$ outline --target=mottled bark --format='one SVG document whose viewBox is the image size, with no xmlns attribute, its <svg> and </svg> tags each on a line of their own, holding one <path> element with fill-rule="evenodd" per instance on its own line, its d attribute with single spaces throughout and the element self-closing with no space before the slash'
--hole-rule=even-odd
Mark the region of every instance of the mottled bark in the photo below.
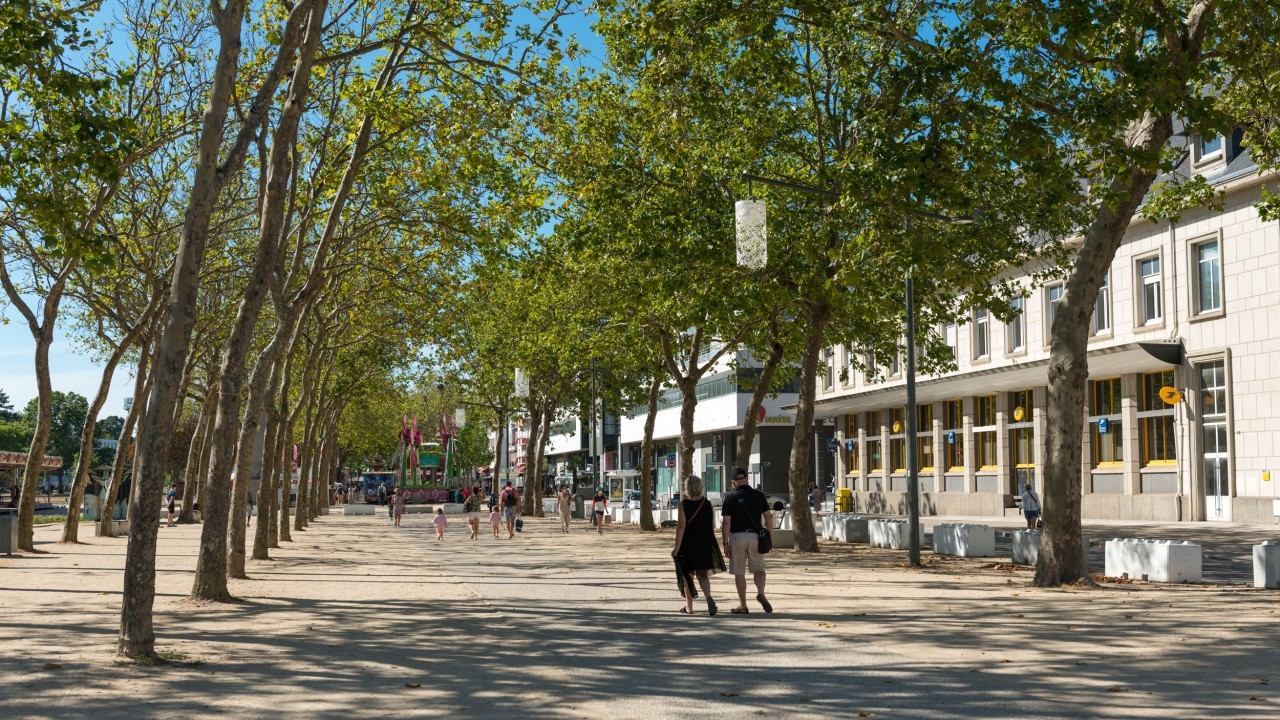
<svg viewBox="0 0 1280 720">
<path fill-rule="evenodd" d="M 123 482 L 125 464 L 129 457 L 128 442 L 133 436 L 137 421 L 145 406 L 150 382 L 150 343 L 144 343 L 140 351 L 133 392 L 133 402 L 123 424 L 113 462 L 111 475 L 107 482 L 99 515 L 97 535 L 107 537 L 114 537 L 113 522 L 114 507 L 118 499 L 119 490 Z"/>
<path fill-rule="evenodd" d="M 807 323 L 804 347 L 802 356 L 799 394 L 788 473 L 789 499 L 795 539 L 795 549 L 799 552 L 819 552 L 812 515 L 808 506 L 808 486 L 810 479 L 810 457 L 812 448 L 814 411 L 817 371 L 823 350 L 823 335 L 831 315 L 829 307 L 822 303 L 814 303 L 809 306 L 806 316 Z"/>
<path fill-rule="evenodd" d="M 762 366 L 762 370 L 743 419 L 743 428 L 740 433 L 736 457 L 737 466 L 746 470 L 758 427 L 758 411 L 766 397 L 770 394 L 774 376 L 784 356 L 784 346 L 776 341 L 771 343 L 769 353 Z"/>
<path fill-rule="evenodd" d="M 657 530 L 652 513 L 653 438 L 658 404 L 661 392 L 662 380 L 661 368 L 657 368 L 650 382 L 647 398 L 647 411 L 641 449 L 641 477 L 640 481 L 641 495 L 641 529 L 647 531 Z"/>
</svg>

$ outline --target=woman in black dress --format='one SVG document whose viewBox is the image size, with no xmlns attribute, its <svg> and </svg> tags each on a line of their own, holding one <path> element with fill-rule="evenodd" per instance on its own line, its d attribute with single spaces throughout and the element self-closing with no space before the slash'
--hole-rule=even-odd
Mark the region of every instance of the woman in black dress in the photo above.
<svg viewBox="0 0 1280 720">
<path fill-rule="evenodd" d="M 692 582 L 695 575 L 706 598 L 709 616 L 717 614 L 717 606 L 711 595 L 709 576 L 726 569 L 714 532 L 714 509 L 709 501 L 705 498 L 703 481 L 699 477 L 690 475 L 684 479 L 684 496 L 679 506 L 677 532 L 672 556 L 676 563 L 678 581 L 685 605 L 680 612 L 691 615 L 696 591 Z"/>
</svg>

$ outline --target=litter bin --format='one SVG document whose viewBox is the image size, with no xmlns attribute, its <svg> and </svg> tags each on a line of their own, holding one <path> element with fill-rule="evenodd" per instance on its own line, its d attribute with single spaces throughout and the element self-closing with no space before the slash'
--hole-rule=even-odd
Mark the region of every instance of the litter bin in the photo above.
<svg viewBox="0 0 1280 720">
<path fill-rule="evenodd" d="M 18 518 L 16 509 L 8 508 L 0 508 L 0 552 L 12 555 L 18 548 Z"/>
<path fill-rule="evenodd" d="M 853 497 L 851 488 L 838 488 L 835 504 L 835 509 L 837 513 L 849 513 L 853 512 Z"/>
<path fill-rule="evenodd" d="M 585 519 L 585 498 L 581 494 L 573 496 L 574 503 L 571 515 L 572 519 Z"/>
</svg>

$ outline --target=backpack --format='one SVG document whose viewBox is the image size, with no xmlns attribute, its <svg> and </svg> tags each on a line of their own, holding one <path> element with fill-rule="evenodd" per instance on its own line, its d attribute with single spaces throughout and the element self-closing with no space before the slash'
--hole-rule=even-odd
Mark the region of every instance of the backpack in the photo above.
<svg viewBox="0 0 1280 720">
<path fill-rule="evenodd" d="M 502 494 L 502 505 L 505 507 L 513 507 L 517 505 L 516 494 L 513 489 L 505 489 Z"/>
</svg>

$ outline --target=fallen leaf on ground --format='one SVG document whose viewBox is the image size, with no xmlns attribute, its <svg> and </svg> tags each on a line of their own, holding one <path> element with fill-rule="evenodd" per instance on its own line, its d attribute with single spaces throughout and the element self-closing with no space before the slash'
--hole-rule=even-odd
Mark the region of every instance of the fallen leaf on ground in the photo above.
<svg viewBox="0 0 1280 720">
<path fill-rule="evenodd" d="M 420 688 L 422 684 L 418 683 L 405 683 L 405 687 L 410 688 Z"/>
<path fill-rule="evenodd" d="M 1018 618 L 1024 618 L 1025 616 L 1026 615 L 1019 613 L 1015 613 L 1017 614 L 1012 614 L 1011 617 Z"/>
<path fill-rule="evenodd" d="M 62 669 L 62 664 L 48 663 L 43 664 L 43 669 L 48 670 L 55 670 Z"/>
<path fill-rule="evenodd" d="M 835 626 L 834 624 L 826 622 L 815 622 L 814 625 L 818 627 L 829 628 L 834 628 Z"/>
<path fill-rule="evenodd" d="M 1126 689 L 1118 686 L 1114 686 L 1106 689 L 1107 692 L 1111 692 L 1115 693 L 1128 691 Z"/>
<path fill-rule="evenodd" d="M 731 692 L 721 691 L 720 694 L 725 697 L 737 697 L 739 694 L 736 692 Z"/>
<path fill-rule="evenodd" d="M 860 711 L 857 713 L 857 717 L 870 718 L 877 717 L 879 716 L 875 713 L 863 711 Z"/>
<path fill-rule="evenodd" d="M 1262 702 L 1267 701 L 1265 700 L 1267 699 L 1254 696 L 1252 696 L 1248 699 L 1251 701 L 1257 701 Z"/>
</svg>

